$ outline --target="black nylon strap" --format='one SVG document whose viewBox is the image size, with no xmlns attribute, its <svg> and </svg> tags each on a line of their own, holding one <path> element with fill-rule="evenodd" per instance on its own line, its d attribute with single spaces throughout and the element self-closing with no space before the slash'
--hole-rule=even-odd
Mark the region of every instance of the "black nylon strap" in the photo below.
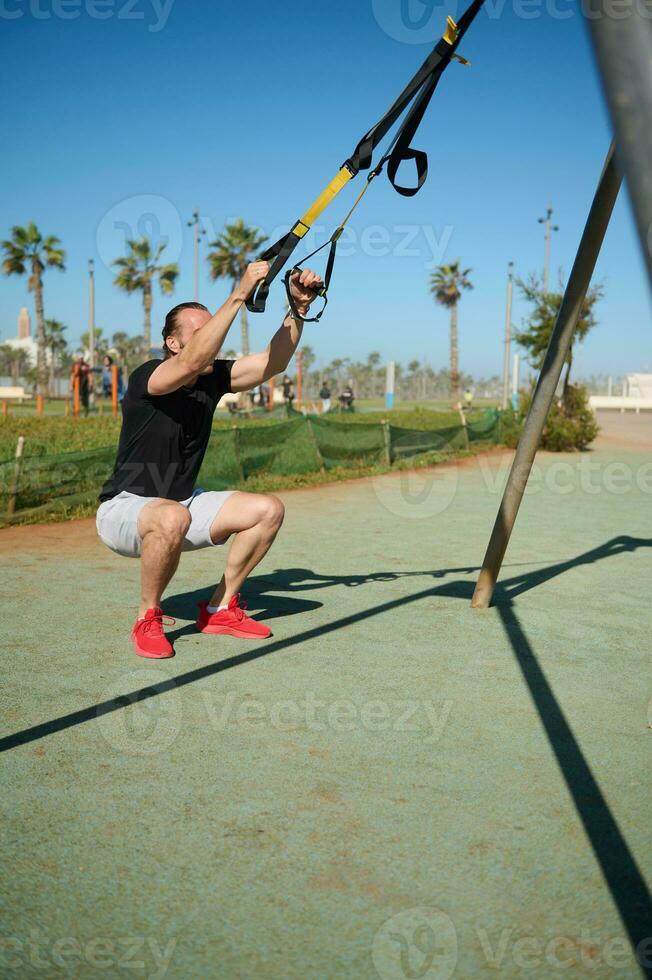
<svg viewBox="0 0 652 980">
<path fill-rule="evenodd" d="M 424 151 L 412 148 L 410 144 L 422 120 L 440 78 L 469 27 L 486 1 L 474 0 L 458 21 L 456 38 L 453 45 L 441 38 L 418 70 L 395 101 L 381 118 L 362 138 L 345 164 L 356 174 L 371 167 L 373 151 L 412 101 L 412 106 L 398 130 L 388 152 L 372 172 L 378 175 L 387 161 L 388 177 L 396 191 L 404 196 L 411 196 L 417 193 L 426 181 L 428 172 L 428 158 Z M 272 263 L 267 276 L 245 303 L 250 312 L 263 312 L 270 286 L 302 238 L 290 232 L 259 257 Z M 396 178 L 400 163 L 414 159 L 418 182 L 413 188 L 397 184 Z M 332 239 L 323 294 L 327 291 L 335 257 L 337 239 Z M 302 266 L 296 266 L 284 277 L 290 302 L 289 282 L 291 273 Z M 305 261 L 326 246 L 321 246 L 306 257 Z M 312 321 L 318 321 L 324 309 Z"/>
<path fill-rule="evenodd" d="M 439 78 L 449 63 L 461 40 L 482 7 L 486 0 L 473 0 L 458 22 L 456 41 L 451 45 L 442 38 L 437 43 L 428 57 L 381 119 L 362 137 L 347 163 L 356 171 L 365 170 L 370 167 L 373 150 L 383 138 L 422 86 L 427 80 L 434 81 L 430 96 Z"/>
<path fill-rule="evenodd" d="M 260 260 L 271 262 L 270 269 L 266 277 L 252 293 L 245 303 L 247 309 L 251 312 L 264 312 L 270 286 L 283 267 L 302 238 L 290 231 L 262 254 Z"/>
</svg>

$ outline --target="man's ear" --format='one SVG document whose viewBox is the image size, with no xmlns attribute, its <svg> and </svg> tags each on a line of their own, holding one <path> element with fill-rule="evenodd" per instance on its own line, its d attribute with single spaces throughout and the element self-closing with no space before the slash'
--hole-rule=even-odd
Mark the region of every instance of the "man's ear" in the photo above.
<svg viewBox="0 0 652 980">
<path fill-rule="evenodd" d="M 168 353 L 173 354 L 177 354 L 179 351 L 179 345 L 177 339 L 172 335 L 168 335 L 164 341 L 164 350 Z"/>
</svg>

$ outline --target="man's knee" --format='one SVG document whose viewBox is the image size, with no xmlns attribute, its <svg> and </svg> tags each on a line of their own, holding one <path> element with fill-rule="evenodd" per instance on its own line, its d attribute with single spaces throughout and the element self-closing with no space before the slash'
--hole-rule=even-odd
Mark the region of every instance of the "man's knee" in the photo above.
<svg viewBox="0 0 652 980">
<path fill-rule="evenodd" d="M 264 494 L 262 504 L 262 519 L 267 523 L 272 525 L 278 529 L 282 525 L 285 513 L 284 505 L 280 499 L 273 495 L 269 494 Z"/>
<path fill-rule="evenodd" d="M 152 517 L 153 528 L 166 538 L 175 543 L 182 541 L 185 537 L 189 529 L 191 521 L 191 516 L 187 508 L 181 504 L 172 502 L 157 507 Z"/>
</svg>

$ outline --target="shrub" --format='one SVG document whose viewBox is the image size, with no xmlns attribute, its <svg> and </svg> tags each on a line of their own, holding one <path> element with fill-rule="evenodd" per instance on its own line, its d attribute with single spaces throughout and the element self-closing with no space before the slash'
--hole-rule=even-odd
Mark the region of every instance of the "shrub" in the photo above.
<svg viewBox="0 0 652 980">
<path fill-rule="evenodd" d="M 596 437 L 600 429 L 588 404 L 588 391 L 583 387 L 569 384 L 564 395 L 553 403 L 545 424 L 539 448 L 554 452 L 566 452 L 576 450 L 585 450 Z M 501 439 L 508 447 L 515 448 L 518 443 L 522 429 L 532 398 L 532 392 L 520 394 L 518 410 L 515 412 L 511 407 L 502 414 Z"/>
</svg>

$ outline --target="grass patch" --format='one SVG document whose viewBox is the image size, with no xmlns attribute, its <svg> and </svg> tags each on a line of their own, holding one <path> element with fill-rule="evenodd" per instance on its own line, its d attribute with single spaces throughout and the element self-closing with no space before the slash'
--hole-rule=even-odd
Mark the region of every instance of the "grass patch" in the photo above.
<svg viewBox="0 0 652 980">
<path fill-rule="evenodd" d="M 19 417 L 11 415 L 0 422 L 0 462 L 14 457 L 18 435 L 25 436 L 24 456 L 36 456 L 102 448 L 117 444 L 122 419 L 106 415 L 75 418 L 61 416 Z M 459 413 L 416 407 L 416 408 L 329 414 L 323 418 L 334 424 L 343 422 L 362 425 L 377 424 L 387 419 L 394 426 L 427 431 L 459 425 Z M 249 419 L 237 419 L 237 427 L 255 427 L 276 425 L 285 420 L 275 417 L 267 418 L 263 416 Z M 232 429 L 236 423 L 232 417 L 220 413 L 214 417 L 213 429 Z M 469 414 L 469 421 L 482 418 L 483 411 L 475 411 Z"/>
<path fill-rule="evenodd" d="M 273 492 L 318 486 L 364 478 L 400 471 L 429 469 L 439 464 L 458 459 L 462 460 L 496 448 L 495 444 L 476 442 L 471 445 L 470 449 L 453 452 L 431 452 L 407 459 L 395 461 L 392 465 L 381 463 L 371 466 L 333 468 L 324 473 L 314 472 L 297 475 L 280 475 L 266 474 L 233 484 L 232 489 L 253 492 Z M 97 493 L 79 495 L 80 499 L 53 501 L 51 510 L 47 505 L 20 512 L 8 521 L 0 517 L 0 527 L 44 523 L 56 523 L 94 516 L 98 506 Z"/>
</svg>

